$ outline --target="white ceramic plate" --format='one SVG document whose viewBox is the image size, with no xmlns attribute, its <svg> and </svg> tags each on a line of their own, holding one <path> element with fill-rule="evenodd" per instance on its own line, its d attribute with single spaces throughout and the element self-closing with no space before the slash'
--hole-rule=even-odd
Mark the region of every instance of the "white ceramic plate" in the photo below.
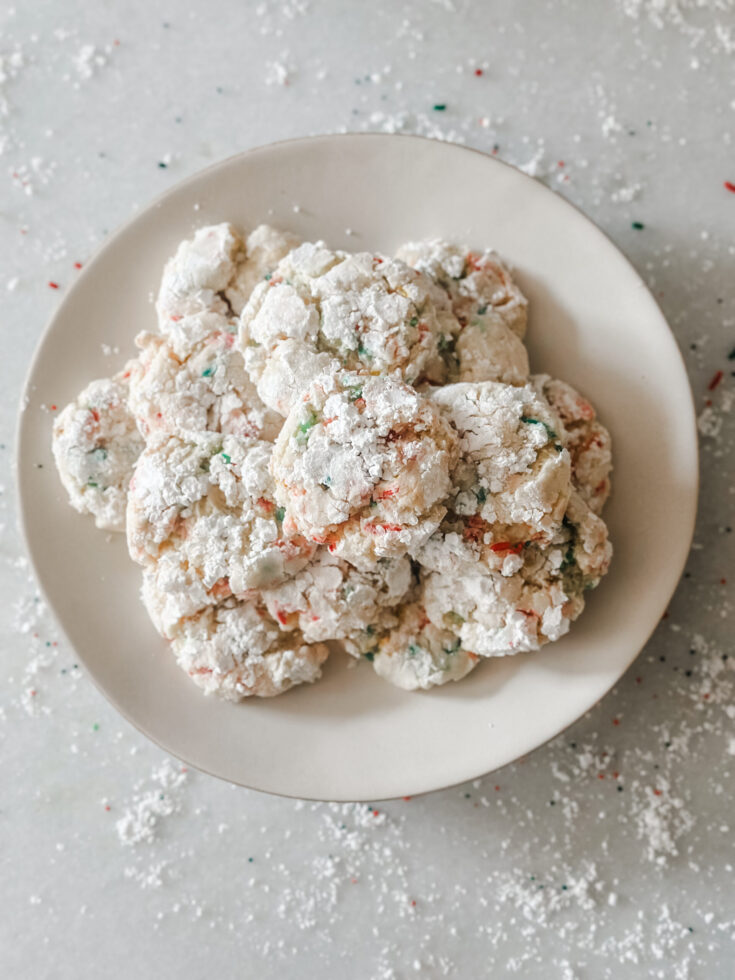
<svg viewBox="0 0 735 980">
<path fill-rule="evenodd" d="M 486 155 L 453 145 L 411 137 L 348 134 L 293 141 L 248 151 L 198 174 L 171 190 L 116 234 L 87 266 L 69 292 L 41 341 L 30 372 L 18 440 L 18 470 L 22 519 L 35 571 L 61 626 L 94 680 L 120 712 L 162 747 L 196 767 L 249 787 L 299 797 L 338 800 L 374 800 L 429 791 L 478 776 L 524 755 L 568 726 L 601 698 L 631 663 L 657 624 L 677 583 L 690 545 L 697 494 L 697 446 L 691 394 L 679 351 L 657 305 L 628 261 L 587 218 L 539 183 Z M 132 352 L 135 332 L 155 326 L 151 302 L 165 260 L 198 225 L 226 220 L 248 229 L 263 221 L 337 247 L 393 251 L 405 240 L 438 236 L 495 248 L 512 263 L 531 304 L 529 343 L 532 369 L 562 377 L 591 397 L 614 438 L 614 492 L 606 513 L 615 547 L 613 567 L 569 636 L 538 653 L 485 662 L 467 680 L 425 693 L 405 693 L 380 680 L 366 663 L 347 670 L 346 657 L 331 658 L 322 681 L 271 700 L 251 699 L 239 706 L 204 697 L 178 668 L 138 600 L 139 569 L 128 559 L 122 536 L 106 536 L 68 506 L 50 454 L 51 415 L 41 406 L 64 405 L 92 378 L 110 375 Z M 104 357 L 102 344 L 120 347 L 120 358 Z"/>
</svg>

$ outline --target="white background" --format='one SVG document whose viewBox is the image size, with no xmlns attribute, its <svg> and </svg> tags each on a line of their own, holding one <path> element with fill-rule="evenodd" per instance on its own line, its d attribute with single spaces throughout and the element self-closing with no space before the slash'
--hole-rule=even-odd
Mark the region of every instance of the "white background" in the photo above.
<svg viewBox="0 0 735 980">
<path fill-rule="evenodd" d="M 453 976 L 730 978 L 735 972 L 732 821 L 735 748 L 732 653 L 733 482 L 734 261 L 735 185 L 735 8 L 731 0 L 571 0 L 567 2 L 342 0 L 101 2 L 31 1 L 0 9 L 0 192 L 1 398 L 0 679 L 0 976 L 16 978 L 140 977 L 391 978 Z M 585 210 L 633 260 L 658 298 L 684 352 L 702 422 L 702 505 L 693 554 L 667 618 L 616 690 L 570 730 L 523 762 L 472 784 L 422 798 L 371 806 L 298 804 L 230 787 L 168 759 L 121 720 L 92 687 L 37 596 L 15 527 L 12 467 L 16 407 L 32 350 L 59 297 L 105 235 L 177 180 L 238 150 L 282 138 L 343 130 L 397 130 L 460 140 L 524 167 Z"/>
</svg>

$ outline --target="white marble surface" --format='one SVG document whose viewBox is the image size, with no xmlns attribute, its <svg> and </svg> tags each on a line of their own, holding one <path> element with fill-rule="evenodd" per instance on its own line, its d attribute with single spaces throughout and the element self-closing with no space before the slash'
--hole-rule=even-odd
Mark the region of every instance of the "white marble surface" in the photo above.
<svg viewBox="0 0 735 980">
<path fill-rule="evenodd" d="M 730 978 L 734 975 L 733 780 L 735 753 L 732 662 L 734 554 L 733 399 L 735 194 L 724 185 L 735 180 L 735 9 L 731 0 L 646 0 L 526 2 L 288 0 L 284 3 L 122 0 L 111 4 L 35 0 L 0 10 L 0 280 L 3 350 L 0 366 L 1 646 L 0 975 L 14 978 L 241 977 L 390 978 L 451 976 Z M 656 293 L 684 351 L 699 413 L 711 399 L 702 442 L 702 503 L 694 551 L 667 618 L 616 690 L 573 728 L 523 762 L 475 783 L 420 799 L 370 806 L 302 805 L 230 787 L 169 760 L 118 717 L 92 686 L 37 596 L 15 527 L 12 467 L 16 407 L 31 352 L 59 297 L 102 238 L 160 191 L 211 162 L 251 145 L 315 132 L 388 128 L 452 137 L 524 165 L 586 211 L 628 254 Z"/>
</svg>

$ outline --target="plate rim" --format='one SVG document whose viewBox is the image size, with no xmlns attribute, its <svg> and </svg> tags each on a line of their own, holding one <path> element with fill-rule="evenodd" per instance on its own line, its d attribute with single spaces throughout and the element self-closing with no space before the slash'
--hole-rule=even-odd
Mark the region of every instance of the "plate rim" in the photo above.
<svg viewBox="0 0 735 980">
<path fill-rule="evenodd" d="M 500 771 L 543 747 L 567 730 L 602 701 L 627 672 L 648 643 L 678 587 L 691 550 L 698 511 L 700 488 L 700 455 L 694 395 L 681 348 L 655 296 L 629 258 L 605 231 L 577 205 L 519 168 L 483 150 L 452 141 L 415 134 L 366 131 L 357 133 L 325 133 L 287 138 L 241 150 L 195 171 L 155 196 L 120 225 L 95 248 L 80 274 L 72 283 L 59 304 L 48 318 L 37 340 L 24 377 L 14 430 L 15 443 L 13 457 L 15 500 L 21 540 L 32 569 L 35 583 L 44 599 L 64 640 L 85 666 L 87 676 L 102 695 L 129 724 L 165 752 L 196 770 L 233 785 L 283 798 L 325 802 L 325 797 L 262 788 L 212 770 L 181 756 L 161 738 L 154 735 L 122 705 L 114 692 L 103 687 L 83 655 L 70 640 L 46 589 L 42 563 L 32 548 L 29 527 L 30 516 L 24 503 L 25 469 L 21 464 L 22 434 L 26 417 L 25 404 L 46 343 L 57 320 L 68 303 L 94 272 L 94 268 L 101 255 L 116 244 L 139 218 L 194 182 L 241 159 L 287 145 L 359 140 L 398 141 L 437 144 L 474 154 L 511 171 L 572 209 L 593 232 L 601 236 L 623 261 L 638 286 L 647 294 L 659 319 L 672 341 L 687 389 L 688 437 L 695 467 L 689 511 L 686 517 L 686 534 L 680 534 L 681 558 L 676 564 L 676 579 L 658 617 L 623 669 L 585 710 L 529 750 L 500 765 L 452 782 L 424 780 L 431 785 L 410 793 L 417 797 L 462 785 L 469 780 Z M 336 794 L 326 802 L 359 802 L 352 797 Z M 370 795 L 364 799 L 385 800 L 399 799 L 400 795 L 385 797 Z"/>
</svg>

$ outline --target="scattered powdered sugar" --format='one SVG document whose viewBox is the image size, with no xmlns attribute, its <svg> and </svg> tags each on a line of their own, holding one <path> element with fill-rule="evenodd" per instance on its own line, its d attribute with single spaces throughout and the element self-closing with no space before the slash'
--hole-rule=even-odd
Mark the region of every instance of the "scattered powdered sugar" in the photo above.
<svg viewBox="0 0 735 980">
<path fill-rule="evenodd" d="M 94 44 L 84 44 L 72 59 L 74 67 L 78 75 L 81 80 L 89 80 L 98 70 L 106 65 L 108 60 L 107 54 L 103 53 Z"/>
<path fill-rule="evenodd" d="M 138 785 L 123 815 L 115 823 L 120 843 L 126 846 L 136 846 L 144 843 L 149 844 L 155 840 L 162 820 L 180 811 L 182 803 L 182 787 L 186 785 L 188 777 L 187 769 L 168 759 L 152 770 L 149 782 L 154 785 L 146 787 L 142 783 Z"/>
<path fill-rule="evenodd" d="M 666 864 L 668 857 L 676 857 L 679 853 L 677 846 L 677 840 L 692 829 L 695 823 L 695 819 L 686 807 L 682 799 L 672 794 L 669 780 L 661 778 L 656 789 L 649 786 L 641 787 L 634 784 L 634 817 L 637 835 L 644 841 L 646 859 L 660 865 Z"/>
<path fill-rule="evenodd" d="M 636 20 L 644 19 L 659 29 L 672 26 L 691 39 L 694 44 L 709 42 L 714 49 L 731 55 L 735 49 L 735 41 L 733 37 L 732 17 L 735 12 L 735 2 L 731 0 L 617 0 L 619 6 L 625 15 Z M 714 15 L 715 20 L 711 16 L 702 21 L 701 14 Z M 724 18 L 724 23 L 718 18 Z"/>
</svg>

